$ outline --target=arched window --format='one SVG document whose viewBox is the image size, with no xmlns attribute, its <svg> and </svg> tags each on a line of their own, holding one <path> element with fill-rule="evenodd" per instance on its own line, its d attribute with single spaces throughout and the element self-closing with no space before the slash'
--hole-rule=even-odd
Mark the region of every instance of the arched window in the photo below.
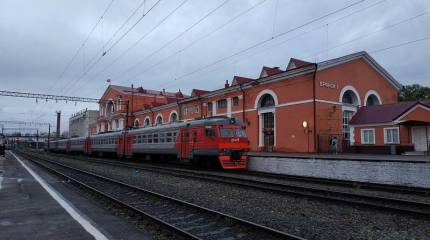
<svg viewBox="0 0 430 240">
<path fill-rule="evenodd" d="M 161 115 L 159 115 L 158 117 L 157 115 L 156 121 L 156 125 L 160 125 L 163 124 L 163 120 Z"/>
<path fill-rule="evenodd" d="M 137 119 L 135 119 L 134 123 L 134 127 L 137 128 L 139 128 L 140 124 L 139 120 Z"/>
<path fill-rule="evenodd" d="M 117 111 L 120 111 L 122 108 L 122 96 L 118 96 L 117 101 Z"/>
<path fill-rule="evenodd" d="M 149 127 L 151 124 L 149 117 L 147 117 L 146 119 L 145 117 L 144 123 L 144 127 Z"/>
<path fill-rule="evenodd" d="M 109 101 L 107 105 L 107 109 L 105 110 L 107 110 L 106 115 L 109 116 L 113 113 L 115 109 L 114 108 L 114 103 L 111 99 L 111 101 Z"/>
<path fill-rule="evenodd" d="M 359 101 L 357 96 L 352 90 L 348 90 L 346 91 L 345 91 L 342 97 L 342 103 L 356 106 L 359 105 Z"/>
<path fill-rule="evenodd" d="M 114 127 L 116 131 L 119 127 L 119 122 L 117 118 L 114 122 L 115 122 L 115 126 Z"/>
<path fill-rule="evenodd" d="M 172 122 L 176 122 L 178 119 L 177 113 L 176 112 L 172 112 L 170 115 L 170 120 L 169 120 L 172 124 Z"/>
<path fill-rule="evenodd" d="M 377 95 L 372 95 L 374 94 L 370 95 L 369 96 L 366 101 L 366 106 L 380 105 L 379 99 L 375 96 Z"/>
<path fill-rule="evenodd" d="M 275 106 L 275 102 L 273 97 L 269 94 L 266 94 L 262 96 L 260 102 L 259 107 L 262 108 L 273 107 Z"/>
</svg>

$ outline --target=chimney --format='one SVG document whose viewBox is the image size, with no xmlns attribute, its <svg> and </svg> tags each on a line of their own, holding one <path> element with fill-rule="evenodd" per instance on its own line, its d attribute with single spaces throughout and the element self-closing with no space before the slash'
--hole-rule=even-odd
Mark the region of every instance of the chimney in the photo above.
<svg viewBox="0 0 430 240">
<path fill-rule="evenodd" d="M 229 86 L 229 83 L 227 79 L 225 83 L 225 88 L 229 88 L 230 84 Z"/>
<path fill-rule="evenodd" d="M 58 139 L 60 135 L 60 131 L 61 117 L 61 111 L 57 111 L 56 113 L 57 115 L 57 119 L 56 134 L 56 139 Z"/>
</svg>

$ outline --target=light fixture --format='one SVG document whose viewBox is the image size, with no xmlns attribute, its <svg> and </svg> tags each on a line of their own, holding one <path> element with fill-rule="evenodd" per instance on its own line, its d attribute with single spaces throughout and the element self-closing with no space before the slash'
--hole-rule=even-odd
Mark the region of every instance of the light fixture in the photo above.
<svg viewBox="0 0 430 240">
<path fill-rule="evenodd" d="M 303 128 L 307 128 L 308 126 L 308 124 L 306 120 L 305 119 L 302 123 Z"/>
</svg>

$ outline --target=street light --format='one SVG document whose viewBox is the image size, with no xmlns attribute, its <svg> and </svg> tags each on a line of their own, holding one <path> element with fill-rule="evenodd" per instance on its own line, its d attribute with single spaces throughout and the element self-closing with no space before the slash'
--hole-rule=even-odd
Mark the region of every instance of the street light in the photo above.
<svg viewBox="0 0 430 240">
<path fill-rule="evenodd" d="M 305 119 L 302 123 L 303 129 L 304 127 L 304 132 L 307 136 L 307 148 L 308 148 L 307 150 L 308 154 L 310 150 L 310 146 L 309 133 L 310 131 L 308 127 L 308 123 Z"/>
</svg>

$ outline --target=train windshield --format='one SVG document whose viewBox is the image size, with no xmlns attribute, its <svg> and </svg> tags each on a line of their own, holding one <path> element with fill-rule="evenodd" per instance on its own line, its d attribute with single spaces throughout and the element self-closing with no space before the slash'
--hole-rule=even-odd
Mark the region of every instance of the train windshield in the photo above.
<svg viewBox="0 0 430 240">
<path fill-rule="evenodd" d="M 242 129 L 235 129 L 221 128 L 220 131 L 220 136 L 223 137 L 234 137 L 245 138 L 246 136 L 246 134 L 244 130 Z"/>
<path fill-rule="evenodd" d="M 220 130 L 220 136 L 223 137 L 233 137 L 234 135 L 234 133 L 232 129 L 222 128 Z"/>
<path fill-rule="evenodd" d="M 235 132 L 236 137 L 243 138 L 247 137 L 246 134 L 246 132 L 242 129 L 236 129 Z"/>
</svg>

